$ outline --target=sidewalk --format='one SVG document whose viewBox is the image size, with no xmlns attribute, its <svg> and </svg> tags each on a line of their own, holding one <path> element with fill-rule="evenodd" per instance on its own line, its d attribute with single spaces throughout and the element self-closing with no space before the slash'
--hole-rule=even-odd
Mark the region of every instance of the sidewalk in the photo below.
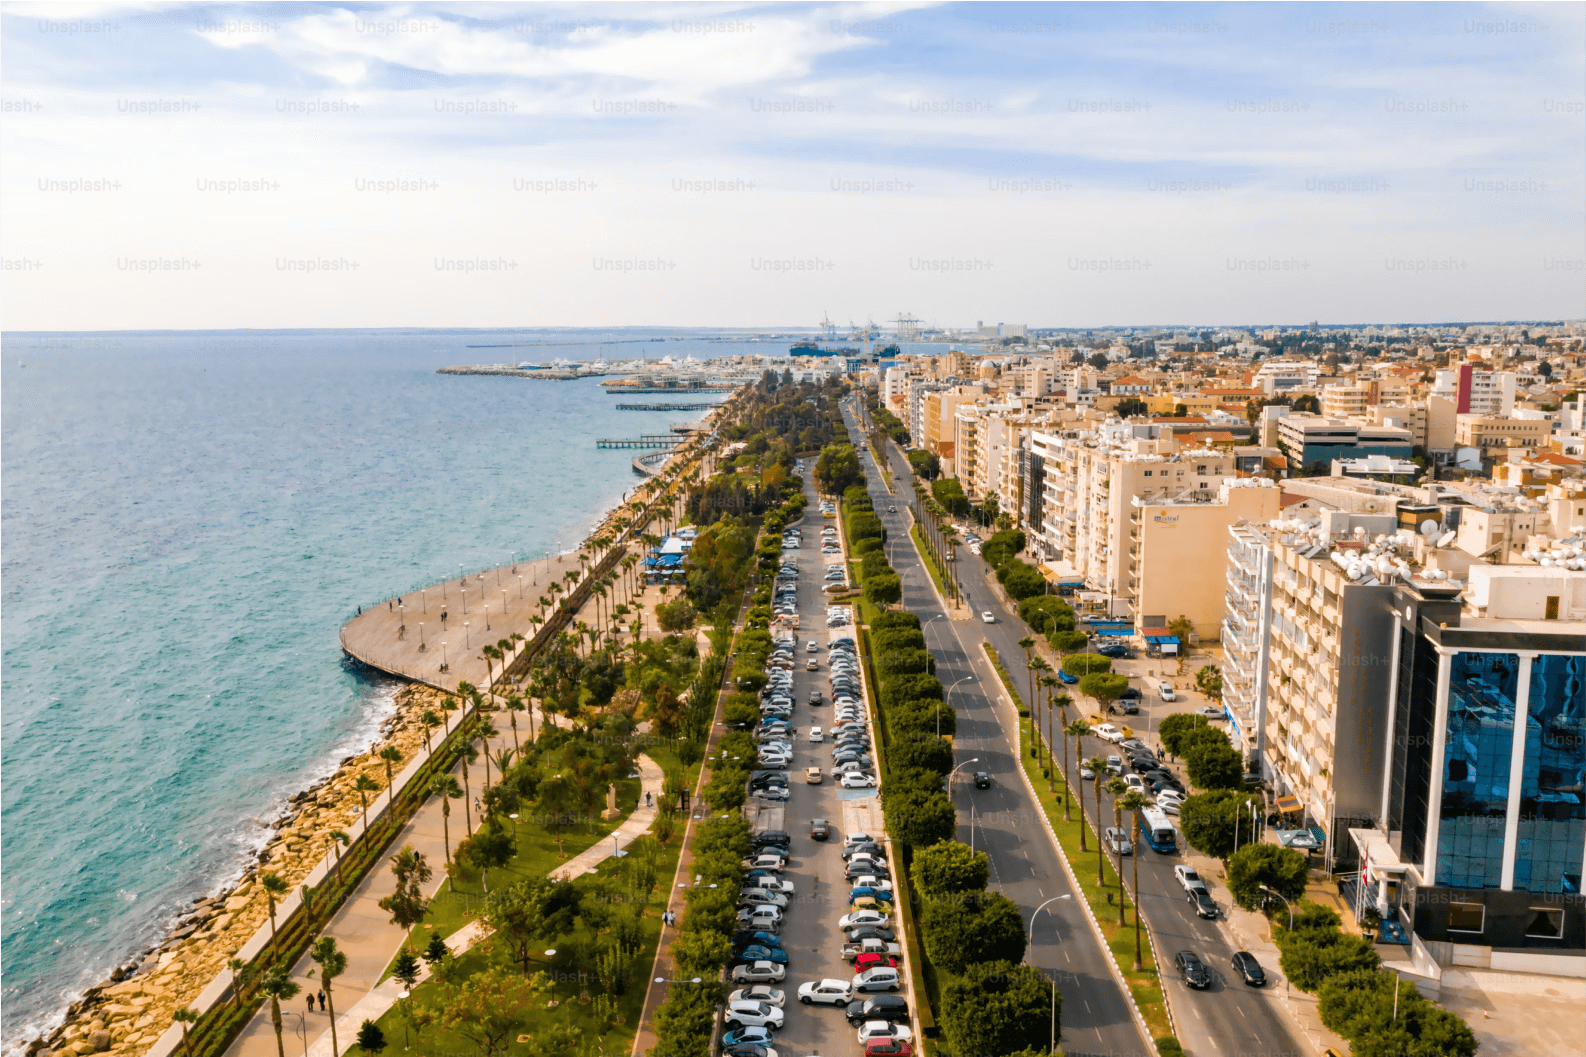
<svg viewBox="0 0 1586 1057">
<path fill-rule="evenodd" d="M 637 759 L 643 794 L 649 794 L 651 802 L 647 807 L 642 799 L 627 819 L 606 839 L 615 842 L 610 844 L 605 840 L 579 854 L 549 875 L 552 879 L 570 880 L 594 871 L 599 864 L 612 856 L 618 848 L 625 847 L 648 831 L 657 816 L 664 783 L 664 774 L 660 766 L 646 755 L 640 754 Z"/>
</svg>

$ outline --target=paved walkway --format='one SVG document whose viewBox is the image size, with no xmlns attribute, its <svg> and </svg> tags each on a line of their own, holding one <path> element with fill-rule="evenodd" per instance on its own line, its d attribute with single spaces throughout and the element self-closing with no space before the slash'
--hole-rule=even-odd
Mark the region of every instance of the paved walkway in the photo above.
<svg viewBox="0 0 1586 1057">
<path fill-rule="evenodd" d="M 599 864 L 612 856 L 617 849 L 627 846 L 650 829 L 658 813 L 658 806 L 663 793 L 664 775 L 663 769 L 646 755 L 641 754 L 637 759 L 642 791 L 640 802 L 627 819 L 606 839 L 576 856 L 549 874 L 553 879 L 570 880 L 594 871 Z M 650 802 L 646 803 L 646 794 Z"/>
<path fill-rule="evenodd" d="M 363 1019 L 376 1019 L 395 1002 L 401 984 L 392 981 L 376 986 L 408 935 L 391 923 L 389 914 L 377 904 L 396 887 L 390 870 L 383 863 L 367 875 L 322 933 L 334 937 L 347 959 L 347 970 L 334 981 L 332 1000 L 337 1008 L 337 1042 L 342 1050 L 352 1044 Z M 307 1057 L 330 1057 L 329 1012 L 306 1012 L 306 994 L 319 991 L 318 966 L 306 954 L 293 966 L 292 979 L 304 989 L 297 998 L 283 1004 L 284 1033 L 298 1035 L 298 1043 Z M 445 881 L 443 830 L 440 800 L 429 797 L 390 847 L 392 854 L 408 843 L 423 855 L 435 872 L 429 896 L 435 898 Z M 267 1002 L 263 1004 L 229 1050 L 231 1057 L 275 1057 L 277 1050 Z M 640 777 L 645 789 L 659 796 L 662 771 L 659 766 L 643 754 L 639 758 Z M 460 929 L 447 943 L 455 950 L 464 950 L 483 935 L 476 924 Z M 573 859 L 563 870 L 590 856 L 589 869 L 614 851 L 612 844 L 605 842 Z M 461 811 L 454 809 L 449 823 L 452 847 L 466 834 Z M 492 751 L 512 745 L 511 730 L 501 730 L 487 747 Z"/>
</svg>

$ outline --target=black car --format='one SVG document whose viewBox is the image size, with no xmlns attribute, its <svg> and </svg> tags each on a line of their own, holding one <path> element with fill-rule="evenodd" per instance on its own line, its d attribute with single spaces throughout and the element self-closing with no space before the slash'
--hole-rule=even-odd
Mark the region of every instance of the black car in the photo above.
<svg viewBox="0 0 1586 1057">
<path fill-rule="evenodd" d="M 868 852 L 880 858 L 884 858 L 883 850 L 879 844 L 873 841 L 868 841 L 845 847 L 842 851 L 842 856 L 845 861 L 852 858 L 852 856 L 860 852 Z"/>
<path fill-rule="evenodd" d="M 1235 954 L 1232 959 L 1232 965 L 1248 986 L 1259 987 L 1264 986 L 1266 982 L 1264 971 L 1254 956 L 1248 952 L 1241 951 Z"/>
<path fill-rule="evenodd" d="M 874 1020 L 895 1021 L 906 1021 L 910 1018 L 907 1000 L 900 995 L 879 994 L 863 999 L 850 1002 L 845 1009 L 846 1018 L 851 1025 L 855 1025 Z"/>
<path fill-rule="evenodd" d="M 768 1048 L 762 1045 L 747 1043 L 740 1043 L 722 1047 L 722 1057 L 769 1057 Z"/>
<path fill-rule="evenodd" d="M 1188 900 L 1195 905 L 1197 914 L 1202 918 L 1209 919 L 1217 918 L 1219 911 L 1216 903 L 1205 888 L 1198 887 L 1191 890 L 1188 895 Z"/>
<path fill-rule="evenodd" d="M 1139 714 L 1139 708 L 1138 704 L 1132 701 L 1120 701 L 1119 703 L 1109 706 L 1109 714 L 1135 715 Z"/>
<path fill-rule="evenodd" d="M 1212 982 L 1210 973 L 1195 953 L 1184 949 L 1175 955 L 1175 966 L 1180 977 L 1186 985 L 1193 989 L 1202 990 L 1208 988 Z"/>
<path fill-rule="evenodd" d="M 829 839 L 832 833 L 832 828 L 829 822 L 824 819 L 813 819 L 811 823 L 811 839 L 818 841 L 825 841 Z"/>
<path fill-rule="evenodd" d="M 1128 687 L 1120 695 L 1119 700 L 1141 700 L 1143 696 L 1141 691 L 1137 688 L 1133 687 Z"/>
<path fill-rule="evenodd" d="M 752 846 L 758 851 L 774 848 L 789 849 L 792 842 L 791 835 L 784 831 L 765 831 L 760 833 L 753 834 L 750 838 Z"/>
<path fill-rule="evenodd" d="M 786 787 L 788 783 L 786 775 L 781 773 L 774 772 L 755 776 L 748 784 L 751 791 L 768 788 L 774 786 Z"/>
<path fill-rule="evenodd" d="M 991 783 L 991 779 L 988 773 L 984 771 L 977 771 L 973 773 L 973 780 L 975 788 L 980 789 L 985 789 L 990 787 Z"/>
<path fill-rule="evenodd" d="M 1095 652 L 1100 655 L 1116 659 L 1127 659 L 1131 657 L 1132 652 L 1128 647 L 1120 645 L 1105 645 L 1097 648 Z"/>
<path fill-rule="evenodd" d="M 1130 764 L 1133 771 L 1137 774 L 1143 776 L 1159 770 L 1160 764 L 1155 757 L 1145 754 L 1130 756 Z"/>
</svg>

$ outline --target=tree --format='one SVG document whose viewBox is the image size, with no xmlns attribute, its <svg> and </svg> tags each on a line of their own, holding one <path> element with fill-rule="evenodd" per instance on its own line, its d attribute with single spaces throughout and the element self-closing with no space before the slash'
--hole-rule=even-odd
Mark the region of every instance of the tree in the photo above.
<svg viewBox="0 0 1586 1057">
<path fill-rule="evenodd" d="M 285 1057 L 283 1035 L 283 1028 L 280 1003 L 297 995 L 301 989 L 299 985 L 291 980 L 289 971 L 283 966 L 274 966 L 259 980 L 258 991 L 270 1000 L 271 1022 L 277 1041 L 278 1057 Z"/>
<path fill-rule="evenodd" d="M 1069 754 L 1068 737 L 1075 738 L 1075 755 L 1076 761 L 1083 751 L 1083 743 L 1081 739 L 1091 731 L 1089 724 L 1082 720 L 1073 720 L 1064 727 L 1064 755 L 1063 766 L 1068 793 L 1064 798 L 1064 822 L 1071 821 L 1070 803 L 1077 789 L 1071 780 L 1072 774 L 1069 767 Z M 1080 828 L 1080 850 L 1085 851 L 1085 829 L 1083 824 Z M 1082 796 L 1082 785 L 1078 791 Z"/>
<path fill-rule="evenodd" d="M 489 894 L 486 900 L 484 918 L 491 928 L 511 946 L 526 975 L 528 970 L 530 946 L 543 934 L 550 900 L 556 883 L 544 877 L 531 877 Z"/>
<path fill-rule="evenodd" d="M 290 887 L 286 881 L 273 871 L 260 874 L 260 883 L 266 894 L 268 912 L 271 924 L 271 934 L 272 964 L 280 956 L 276 946 L 276 910 L 278 900 L 288 892 Z"/>
<path fill-rule="evenodd" d="M 916 851 L 913 861 L 914 881 L 927 899 L 947 894 L 984 890 L 989 880 L 989 857 L 985 852 L 972 850 L 968 845 L 950 840 Z"/>
<path fill-rule="evenodd" d="M 337 829 L 330 831 L 327 835 L 331 841 L 335 854 L 336 880 L 339 885 L 342 881 L 341 866 L 342 849 L 351 844 L 351 836 L 342 830 Z"/>
<path fill-rule="evenodd" d="M 881 609 L 901 601 L 901 580 L 897 575 L 888 573 L 865 579 L 863 590 L 865 600 Z"/>
<path fill-rule="evenodd" d="M 463 791 L 451 774 L 442 773 L 434 776 L 430 781 L 429 793 L 440 798 L 443 822 L 443 846 L 445 850 L 445 861 L 450 864 L 451 858 L 449 839 L 449 800 L 463 796 Z M 453 891 L 450 876 L 448 882 L 448 889 Z"/>
<path fill-rule="evenodd" d="M 1232 789 L 1217 789 L 1190 797 L 1182 806 L 1180 821 L 1186 843 L 1203 854 L 1223 859 L 1232 854 L 1236 846 L 1236 828 L 1243 820 L 1245 842 L 1254 839 L 1247 805 L 1258 798 Z"/>
<path fill-rule="evenodd" d="M 323 988 L 330 1021 L 332 1044 L 332 1057 L 339 1057 L 339 1046 L 336 1033 L 336 1017 L 333 996 L 332 981 L 346 970 L 347 957 L 338 947 L 335 938 L 330 936 L 320 936 L 311 947 L 309 953 L 311 958 L 319 965 L 321 984 Z"/>
<path fill-rule="evenodd" d="M 900 797 L 883 797 L 888 801 L 885 810 L 888 828 L 896 838 L 912 848 L 923 848 L 951 838 L 956 830 L 956 811 L 950 799 L 937 787 L 924 794 L 912 791 Z"/>
<path fill-rule="evenodd" d="M 442 985 L 440 1002 L 442 1026 L 475 1042 L 482 1057 L 491 1057 L 508 1049 L 509 1038 L 520 1023 L 534 995 L 534 988 L 529 982 L 496 966 L 469 977 L 459 985 Z"/>
<path fill-rule="evenodd" d="M 1231 746 L 1197 744 L 1187 750 L 1185 755 L 1186 771 L 1192 784 L 1202 789 L 1235 789 L 1241 785 L 1244 768 L 1243 756 Z"/>
<path fill-rule="evenodd" d="M 194 1010 L 188 1007 L 175 1009 L 172 1014 L 172 1021 L 181 1025 L 183 1050 L 186 1057 L 193 1057 L 188 1034 L 190 1024 L 196 1023 L 199 1019 L 199 1014 Z"/>
<path fill-rule="evenodd" d="M 1055 994 L 1053 984 L 1034 966 L 1018 965 L 1012 959 L 968 965 L 960 978 L 949 980 L 942 992 L 942 1024 L 950 1050 L 956 1054 L 1012 1054 L 1028 1050 L 1046 1053 L 1051 1039 L 1059 1032 L 1059 1023 L 1052 1022 L 1055 1013 L 1060 1021 L 1061 995 Z"/>
<path fill-rule="evenodd" d="M 1187 648 L 1194 631 L 1193 623 L 1185 616 L 1181 614 L 1167 625 L 1170 635 L 1177 638 Z"/>
<path fill-rule="evenodd" d="M 416 985 L 420 969 L 419 960 L 411 948 L 404 944 L 394 960 L 391 971 L 393 977 L 404 983 L 404 989 L 410 991 Z"/>
<path fill-rule="evenodd" d="M 393 745 L 387 745 L 380 750 L 376 756 L 384 762 L 387 776 L 388 807 L 394 794 L 394 787 L 393 766 L 402 762 L 402 753 Z"/>
<path fill-rule="evenodd" d="M 1298 899 L 1304 891 L 1309 865 L 1306 856 L 1295 850 L 1268 843 L 1253 843 L 1241 846 L 1229 859 L 1228 882 L 1231 897 L 1244 909 L 1252 909 L 1265 898 L 1259 887 L 1265 885 L 1283 897 L 1292 900 Z"/>
<path fill-rule="evenodd" d="M 1158 727 L 1158 733 L 1164 749 L 1173 756 L 1182 755 L 1183 747 L 1182 740 L 1189 731 L 1196 729 L 1209 729 L 1207 718 L 1189 713 L 1174 713 L 1163 718 Z"/>
<path fill-rule="evenodd" d="M 727 935 L 713 930 L 701 930 L 685 933 L 673 942 L 670 951 L 674 964 L 675 975 L 684 979 L 698 977 L 707 980 L 716 979 L 733 956 L 732 943 Z"/>
<path fill-rule="evenodd" d="M 921 930 L 928 954 L 933 964 L 955 975 L 965 972 L 967 966 L 997 960 L 1017 962 L 1024 958 L 1026 942 L 1025 925 L 1016 904 L 1006 896 L 995 892 L 963 892 L 927 901 L 921 917 Z"/>
<path fill-rule="evenodd" d="M 825 446 L 817 460 L 814 470 L 814 477 L 822 492 L 829 495 L 841 495 L 851 486 L 862 483 L 864 479 L 858 456 L 851 444 Z"/>
<path fill-rule="evenodd" d="M 933 771 L 937 774 L 945 776 L 953 770 L 953 752 L 951 744 L 931 733 L 925 733 L 911 737 L 896 737 L 890 748 L 887 761 L 889 768 L 903 770 L 917 768 Z"/>
<path fill-rule="evenodd" d="M 694 608 L 687 598 L 679 598 L 672 602 L 656 604 L 654 610 L 659 628 L 664 632 L 673 633 L 684 631 L 694 626 L 697 616 Z"/>
<path fill-rule="evenodd" d="M 409 843 L 390 859 L 392 872 L 396 879 L 396 888 L 392 894 L 381 899 L 378 905 L 391 914 L 391 923 L 406 931 L 423 921 L 429 902 L 423 897 L 423 886 L 429 882 L 433 872 L 421 854 Z"/>
<path fill-rule="evenodd" d="M 1072 676 L 1083 678 L 1086 674 L 1101 673 L 1110 673 L 1112 663 L 1110 659 L 1102 655 L 1090 653 L 1077 653 L 1064 658 L 1062 665 L 1063 671 Z"/>
<path fill-rule="evenodd" d="M 720 988 L 704 983 L 700 985 L 671 984 L 665 1002 L 657 1009 L 654 1020 L 658 1044 L 651 1052 L 656 1057 L 707 1057 L 712 1051 L 711 1043 L 714 1031 L 715 1004 Z"/>
<path fill-rule="evenodd" d="M 354 784 L 354 788 L 360 796 L 363 826 L 366 832 L 368 828 L 367 809 L 367 795 L 374 792 L 378 792 L 379 786 L 365 774 L 359 774 Z"/>
<path fill-rule="evenodd" d="M 1119 698 L 1128 688 L 1128 677 L 1123 675 L 1097 672 L 1085 675 L 1081 678 L 1078 688 L 1081 693 L 1096 700 L 1103 709 Z"/>
<path fill-rule="evenodd" d="M 431 937 L 422 954 L 424 961 L 429 964 L 432 974 L 436 972 L 440 965 L 451 956 L 451 952 L 444 939 L 440 935 L 436 934 Z"/>
<path fill-rule="evenodd" d="M 1130 418 L 1148 414 L 1148 408 L 1145 401 L 1135 396 L 1122 398 L 1115 407 L 1114 412 L 1121 418 Z"/>
<path fill-rule="evenodd" d="M 1138 864 L 1141 854 L 1137 851 L 1131 858 L 1132 880 L 1131 884 L 1132 896 L 1136 907 L 1135 920 L 1135 947 L 1133 971 L 1138 972 L 1143 970 L 1140 902 L 1138 882 Z M 1150 803 L 1140 791 L 1131 789 L 1122 798 L 1122 808 L 1134 815 Z"/>
<path fill-rule="evenodd" d="M 480 870 L 483 890 L 488 894 L 488 870 L 505 866 L 515 855 L 515 843 L 512 834 L 493 816 L 486 819 L 478 831 L 459 844 L 457 858 L 463 862 Z"/>
<path fill-rule="evenodd" d="M 362 1023 L 358 1032 L 356 1040 L 358 1047 L 368 1053 L 379 1054 L 387 1046 L 387 1041 L 381 1028 L 371 1020 L 365 1019 Z"/>
<path fill-rule="evenodd" d="M 1195 680 L 1198 689 L 1210 699 L 1221 701 L 1223 682 L 1222 674 L 1220 669 L 1211 665 L 1202 666 L 1196 673 Z"/>
<path fill-rule="evenodd" d="M 1314 394 L 1304 394 L 1295 398 L 1292 405 L 1292 410 L 1297 413 L 1321 414 L 1321 406 L 1319 398 Z"/>
</svg>

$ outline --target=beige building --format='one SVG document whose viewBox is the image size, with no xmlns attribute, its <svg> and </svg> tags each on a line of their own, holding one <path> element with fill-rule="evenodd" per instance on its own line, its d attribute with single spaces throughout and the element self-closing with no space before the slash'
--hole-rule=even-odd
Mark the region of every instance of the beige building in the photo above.
<svg viewBox="0 0 1586 1057">
<path fill-rule="evenodd" d="M 1158 415 L 1172 415 L 1178 405 L 1183 405 L 1187 415 L 1205 415 L 1217 410 L 1219 402 L 1218 397 L 1186 392 L 1175 392 L 1146 397 L 1145 401 L 1148 412 Z"/>
<path fill-rule="evenodd" d="M 1202 639 L 1216 639 L 1225 608 L 1225 560 L 1230 526 L 1240 522 L 1265 523 L 1279 516 L 1281 491 L 1275 482 L 1261 478 L 1233 478 L 1223 480 L 1213 498 L 1203 499 L 1201 489 L 1179 496 L 1133 500 L 1130 511 L 1127 573 L 1139 628 L 1158 628 L 1181 616 L 1187 616 Z"/>
<path fill-rule="evenodd" d="M 1546 420 L 1523 420 L 1511 418 L 1499 418 L 1474 414 L 1459 414 L 1456 419 L 1455 443 L 1459 447 L 1477 447 L 1485 454 L 1491 454 L 1512 447 L 1537 448 L 1545 447 L 1551 433 L 1551 422 Z"/>
<path fill-rule="evenodd" d="M 922 404 L 922 435 L 918 443 L 944 460 L 953 460 L 955 453 L 955 418 L 958 407 L 967 402 L 971 402 L 983 394 L 983 386 L 971 385 L 925 394 Z M 944 475 L 955 476 L 953 469 L 944 465 Z"/>
</svg>

